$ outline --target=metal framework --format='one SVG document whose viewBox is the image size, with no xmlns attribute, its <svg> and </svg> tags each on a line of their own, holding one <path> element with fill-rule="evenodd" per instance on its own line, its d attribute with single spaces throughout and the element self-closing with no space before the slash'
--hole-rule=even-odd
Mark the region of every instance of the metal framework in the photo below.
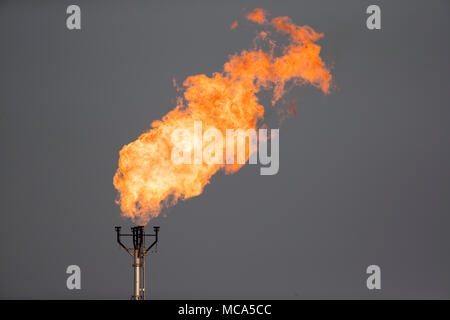
<svg viewBox="0 0 450 320">
<path fill-rule="evenodd" d="M 120 246 L 129 254 L 133 257 L 134 281 L 134 293 L 131 298 L 133 300 L 145 300 L 145 257 L 150 251 L 150 249 L 156 245 L 158 241 L 158 233 L 160 227 L 156 226 L 154 228 L 154 234 L 145 234 L 143 226 L 136 226 L 131 228 L 132 234 L 120 234 L 121 227 L 116 225 L 115 229 L 117 234 L 117 241 Z M 129 248 L 124 245 L 121 240 L 121 237 L 132 237 L 133 248 Z M 145 237 L 153 237 L 154 239 L 153 243 L 147 248 L 145 246 Z"/>
</svg>

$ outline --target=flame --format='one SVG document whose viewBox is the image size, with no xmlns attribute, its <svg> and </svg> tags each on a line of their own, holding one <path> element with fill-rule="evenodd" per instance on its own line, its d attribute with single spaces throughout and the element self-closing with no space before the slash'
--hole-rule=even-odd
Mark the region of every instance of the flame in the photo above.
<svg viewBox="0 0 450 320">
<path fill-rule="evenodd" d="M 314 43 L 324 35 L 316 32 L 309 26 L 296 26 L 288 17 L 278 17 L 268 21 L 268 13 L 261 9 L 256 9 L 247 15 L 247 19 L 274 29 L 279 33 L 289 35 L 289 44 L 281 48 L 283 53 L 279 58 L 274 56 L 275 41 L 268 39 L 271 33 L 267 31 L 260 32 L 256 38 L 268 44 L 271 49 L 266 53 L 260 45 L 231 56 L 224 66 L 222 71 L 209 76 L 202 74 L 190 76 L 183 83 L 183 97 L 178 98 L 176 107 L 161 119 L 153 122 L 150 130 L 144 133 L 135 141 L 124 146 L 120 152 L 119 166 L 114 178 L 114 185 L 120 194 L 117 201 L 120 206 L 123 216 L 130 218 L 135 222 L 145 224 L 151 219 L 157 217 L 164 208 L 175 205 L 178 201 L 200 195 L 214 174 L 221 170 L 229 174 L 238 171 L 244 164 L 185 164 L 177 165 L 171 162 L 171 152 L 174 144 L 171 138 L 173 131 L 183 128 L 193 131 L 193 121 L 202 121 L 203 130 L 213 127 L 224 133 L 226 129 L 255 129 L 262 123 L 264 116 L 264 107 L 258 103 L 257 92 L 273 89 L 273 103 L 277 102 L 285 92 L 285 84 L 289 81 L 296 85 L 309 83 L 318 88 L 325 94 L 329 93 L 332 76 L 320 57 L 320 46 Z M 208 144 L 203 143 L 203 149 L 207 148 Z M 248 161 L 249 152 L 245 152 Z"/>
<path fill-rule="evenodd" d="M 268 14 L 268 12 L 260 8 L 257 8 L 255 9 L 247 15 L 247 19 L 251 21 L 255 22 L 259 24 L 263 24 L 267 23 L 267 19 L 266 17 Z"/>
</svg>

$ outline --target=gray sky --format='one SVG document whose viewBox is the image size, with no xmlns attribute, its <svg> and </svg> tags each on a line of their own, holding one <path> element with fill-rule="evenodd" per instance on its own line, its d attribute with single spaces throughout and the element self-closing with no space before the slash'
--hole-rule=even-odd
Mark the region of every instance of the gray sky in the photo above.
<svg viewBox="0 0 450 320">
<path fill-rule="evenodd" d="M 1 230 L 0 298 L 130 298 L 132 286 L 131 258 L 115 243 L 114 225 L 122 225 L 126 231 L 132 224 L 121 217 L 112 181 L 121 147 L 132 141 L 175 105 L 176 93 L 171 80 L 183 81 L 188 75 L 220 71 L 228 55 L 250 47 L 256 29 L 243 20 L 243 9 L 264 8 L 274 16 L 287 15 L 298 25 L 309 25 L 326 36 L 320 41 L 323 60 L 331 66 L 336 88 L 328 97 L 310 85 L 292 90 L 288 96 L 299 100 L 298 116 L 285 122 L 280 130 L 280 172 L 274 176 L 260 176 L 258 166 L 246 166 L 234 175 L 216 174 L 201 196 L 182 202 L 150 224 L 161 225 L 158 253 L 150 257 L 147 272 L 151 298 L 450 298 L 450 235 L 448 231 L 450 203 L 450 139 L 449 58 L 450 5 L 448 1 L 293 1 L 75 1 L 82 9 L 82 31 L 67 31 L 65 9 L 72 1 L 0 1 L 1 175 Z M 382 30 L 370 32 L 365 25 L 367 5 L 379 4 L 382 11 Z M 373 263 L 382 269 L 382 289 L 378 293 L 366 289 L 366 268 Z M 74 263 L 82 267 L 82 290 L 66 290 L 66 267 Z M 228 28 L 235 18 L 241 22 L 236 31 Z"/>
</svg>

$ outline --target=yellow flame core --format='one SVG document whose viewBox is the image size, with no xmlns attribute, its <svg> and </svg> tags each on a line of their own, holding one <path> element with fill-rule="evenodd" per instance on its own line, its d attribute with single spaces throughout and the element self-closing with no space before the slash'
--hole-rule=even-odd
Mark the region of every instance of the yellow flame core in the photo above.
<svg viewBox="0 0 450 320">
<path fill-rule="evenodd" d="M 135 222 L 145 225 L 151 219 L 157 217 L 165 207 L 175 205 L 179 200 L 186 199 L 200 195 L 212 176 L 221 169 L 228 173 L 233 173 L 241 168 L 244 164 L 206 164 L 176 165 L 171 160 L 171 152 L 173 148 L 172 133 L 178 129 L 186 129 L 193 132 L 193 121 L 201 121 L 204 131 L 215 127 L 225 135 L 225 129 L 255 129 L 264 116 L 264 107 L 258 103 L 257 93 L 261 90 L 273 89 L 273 104 L 284 95 L 286 82 L 291 81 L 297 85 L 309 83 L 321 89 L 325 94 L 329 93 L 332 76 L 320 57 L 320 46 L 314 43 L 323 36 L 307 26 L 297 26 L 287 17 L 277 17 L 268 22 L 267 17 L 268 13 L 261 9 L 256 9 L 246 17 L 259 24 L 270 26 L 278 32 L 289 36 L 289 44 L 283 47 L 281 56 L 274 57 L 275 42 L 269 39 L 269 32 L 265 31 L 259 33 L 257 38 L 268 43 L 271 48 L 268 53 L 257 47 L 231 56 L 225 64 L 222 72 L 215 73 L 210 77 L 203 74 L 188 77 L 184 82 L 184 99 L 179 99 L 176 107 L 160 120 L 152 122 L 150 130 L 142 134 L 136 141 L 124 146 L 120 152 L 119 166 L 114 178 L 114 185 L 119 193 L 118 201 L 123 216 L 130 218 Z M 249 155 L 246 151 L 246 161 Z"/>
</svg>

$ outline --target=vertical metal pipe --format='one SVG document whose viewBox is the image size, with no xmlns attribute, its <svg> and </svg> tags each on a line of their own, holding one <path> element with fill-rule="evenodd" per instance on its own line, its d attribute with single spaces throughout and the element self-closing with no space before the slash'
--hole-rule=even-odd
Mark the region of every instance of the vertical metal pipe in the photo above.
<svg viewBox="0 0 450 320">
<path fill-rule="evenodd" d="M 140 254 L 139 249 L 138 249 L 134 251 L 134 261 L 133 265 L 134 271 L 134 298 L 135 300 L 139 300 L 141 299 L 140 294 L 140 266 L 141 268 L 140 261 Z"/>
<path fill-rule="evenodd" d="M 145 300 L 146 298 L 146 285 L 145 270 L 146 266 L 145 265 L 145 252 L 142 256 L 141 260 L 142 264 L 142 284 L 141 282 L 142 288 L 142 299 Z"/>
</svg>

